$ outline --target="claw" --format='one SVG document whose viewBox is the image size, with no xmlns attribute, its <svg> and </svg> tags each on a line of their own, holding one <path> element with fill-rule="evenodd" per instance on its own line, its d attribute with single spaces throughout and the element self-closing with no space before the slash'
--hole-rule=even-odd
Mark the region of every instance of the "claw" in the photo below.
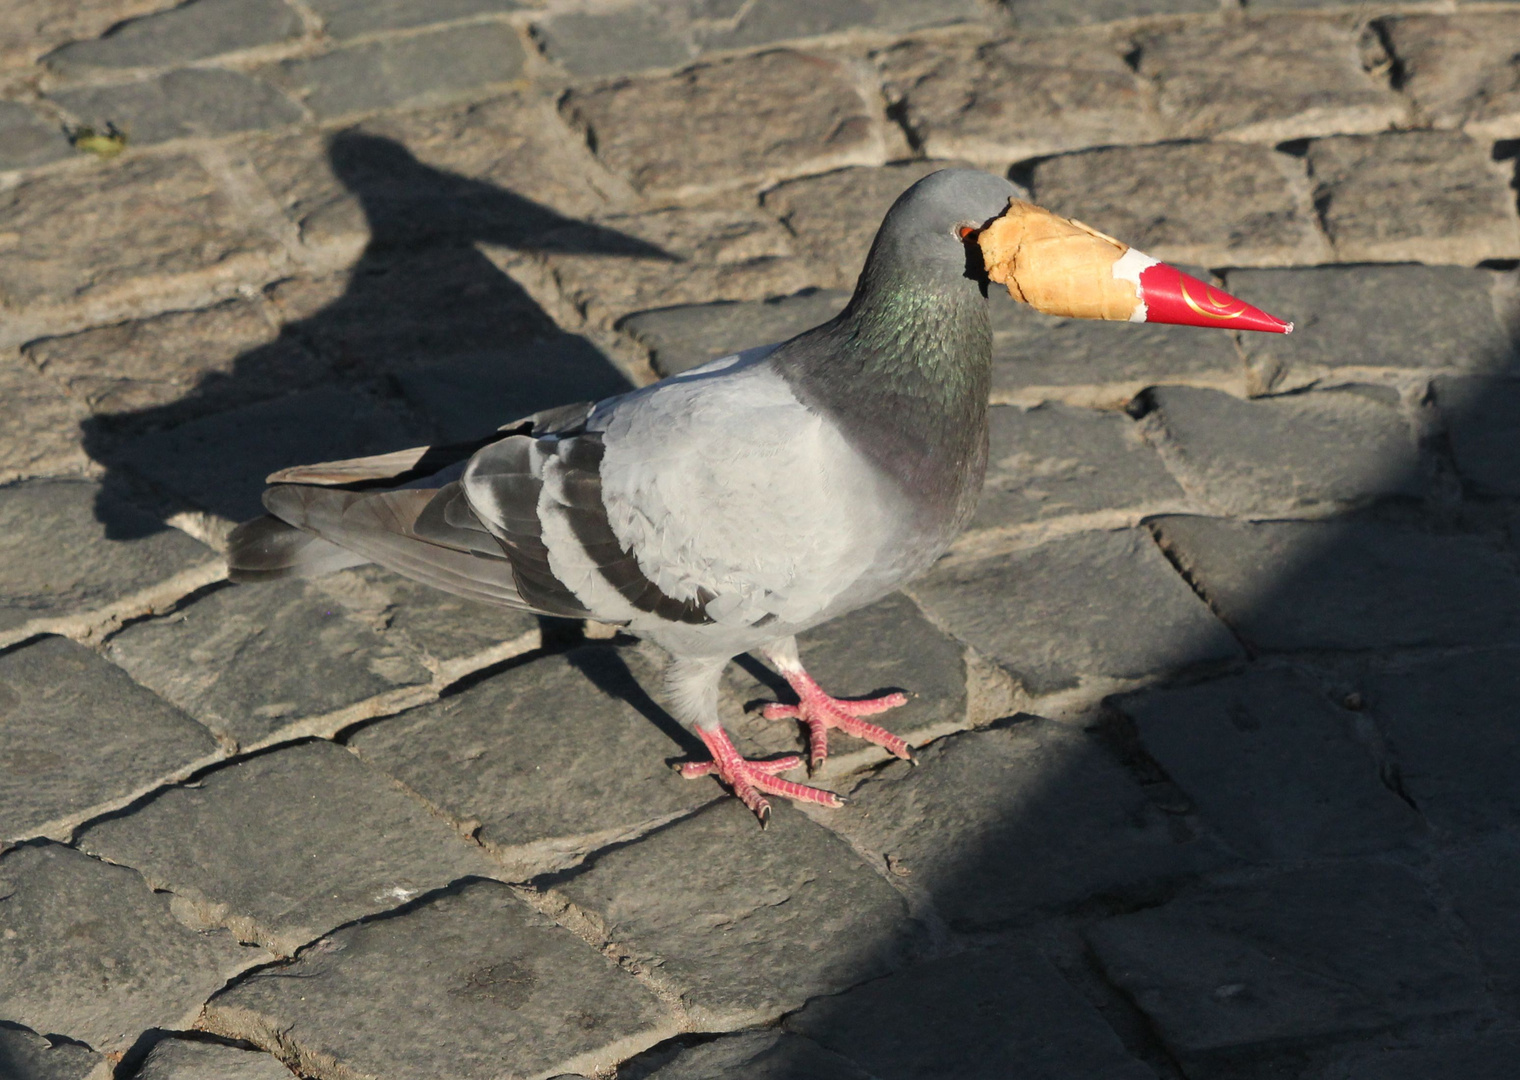
<svg viewBox="0 0 1520 1080">
<path fill-rule="evenodd" d="M 802 759 L 795 754 L 765 761 L 745 759 L 735 748 L 725 731 L 720 727 L 705 729 L 698 727 L 697 732 L 714 756 L 712 761 L 684 763 L 678 768 L 683 777 L 690 779 L 715 774 L 754 812 L 764 829 L 770 816 L 770 805 L 765 794 L 832 807 L 843 805 L 843 800 L 832 792 L 782 779 L 776 774 L 802 766 Z"/>
<path fill-rule="evenodd" d="M 899 758 L 916 763 L 912 749 L 903 739 L 880 726 L 861 719 L 906 704 L 907 694 L 896 692 L 872 699 L 858 700 L 837 699 L 829 695 L 801 668 L 782 673 L 800 699 L 797 705 L 774 703 L 765 706 L 761 714 L 768 719 L 796 718 L 808 727 L 809 743 L 809 770 L 816 773 L 828 756 L 828 729 L 837 728 L 845 733 L 883 747 Z"/>
</svg>

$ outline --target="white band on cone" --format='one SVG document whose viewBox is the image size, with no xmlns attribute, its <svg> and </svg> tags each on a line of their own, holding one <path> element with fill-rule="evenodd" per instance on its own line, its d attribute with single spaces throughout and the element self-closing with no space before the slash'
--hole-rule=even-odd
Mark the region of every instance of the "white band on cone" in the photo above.
<svg viewBox="0 0 1520 1080">
<path fill-rule="evenodd" d="M 1133 285 L 1138 302 L 1128 321 L 1142 323 L 1147 322 L 1147 307 L 1140 281 L 1141 274 L 1151 266 L 1157 265 L 1159 261 L 1132 247 L 1126 250 L 1123 255 L 1113 263 L 1112 274 L 1115 279 L 1129 282 Z"/>
</svg>

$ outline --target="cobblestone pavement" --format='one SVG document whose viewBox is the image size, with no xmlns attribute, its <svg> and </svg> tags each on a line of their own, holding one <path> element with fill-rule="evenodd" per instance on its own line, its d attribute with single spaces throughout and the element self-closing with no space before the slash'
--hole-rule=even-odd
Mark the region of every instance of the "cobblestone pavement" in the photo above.
<svg viewBox="0 0 1520 1080">
<path fill-rule="evenodd" d="M 537 1077 L 1385 1080 L 1514 1077 L 1520 1043 L 1520 297 L 1515 173 L 1520 147 L 1520 4 L 1178 0 L 676 0 L 631 5 L 432 0 L 8 0 L 0 5 L 0 868 L 0 1077 L 170 1080 Z M 925 749 L 917 770 L 843 737 L 823 781 L 852 798 L 839 812 L 778 808 L 768 832 L 711 781 L 683 782 L 666 764 L 701 748 L 659 708 L 659 655 L 597 629 L 477 607 L 370 568 L 264 587 L 228 587 L 215 549 L 274 467 L 468 436 L 545 405 L 605 394 L 813 324 L 840 307 L 883 210 L 907 184 L 950 160 L 1006 172 L 1043 204 L 1086 220 L 1299 324 L 1291 338 L 1050 320 L 997 297 L 992 469 L 974 529 L 909 591 L 810 633 L 803 654 L 835 692 L 915 691 L 887 725 Z M 785 684 L 748 658 L 732 665 L 724 704 L 742 746 L 765 753 L 798 748 L 799 732 L 753 711 Z"/>
</svg>

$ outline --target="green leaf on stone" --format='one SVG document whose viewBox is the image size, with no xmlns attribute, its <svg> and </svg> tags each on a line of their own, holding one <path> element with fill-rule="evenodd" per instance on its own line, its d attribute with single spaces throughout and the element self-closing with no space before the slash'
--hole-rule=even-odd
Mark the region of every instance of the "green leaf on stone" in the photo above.
<svg viewBox="0 0 1520 1080">
<path fill-rule="evenodd" d="M 68 132 L 69 142 L 80 151 L 92 154 L 103 159 L 110 159 L 121 153 L 126 147 L 129 141 L 127 133 L 117 128 L 114 123 L 108 121 L 103 131 L 99 131 L 89 126 L 82 126 Z"/>
</svg>

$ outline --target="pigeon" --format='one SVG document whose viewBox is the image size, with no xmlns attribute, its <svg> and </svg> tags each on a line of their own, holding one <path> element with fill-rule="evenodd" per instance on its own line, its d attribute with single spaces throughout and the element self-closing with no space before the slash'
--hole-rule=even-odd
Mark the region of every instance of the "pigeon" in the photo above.
<svg viewBox="0 0 1520 1080">
<path fill-rule="evenodd" d="M 843 804 L 838 794 L 781 777 L 804 764 L 800 754 L 761 761 L 743 756 L 719 722 L 719 679 L 728 661 L 758 651 L 785 677 L 798 701 L 766 706 L 763 716 L 805 724 L 812 771 L 827 758 L 829 729 L 842 731 L 912 761 L 913 747 L 867 718 L 905 702 L 902 693 L 851 701 L 831 696 L 806 672 L 795 636 L 895 591 L 941 556 L 973 515 L 987 461 L 992 346 L 988 262 L 1016 297 L 1038 284 L 1041 252 L 1056 252 L 1065 234 L 1005 242 L 993 258 L 979 244 L 985 230 L 1022 201 L 1008 180 L 971 169 L 946 169 L 924 177 L 900 196 L 884 217 L 849 303 L 835 318 L 783 342 L 750 348 L 618 396 L 554 408 L 514 421 L 479 441 L 285 469 L 271 476 L 263 501 L 269 515 L 239 525 L 229 540 L 229 577 L 246 582 L 319 574 L 369 562 L 463 597 L 543 614 L 615 623 L 670 653 L 665 697 L 675 717 L 696 731 L 711 758 L 679 767 L 686 778 L 714 775 L 766 824 L 772 796 L 831 807 Z M 1099 277 L 1116 278 L 1136 263 L 1118 242 L 1077 224 L 1078 241 L 1098 237 L 1116 247 L 1099 252 Z M 1138 277 L 1127 308 L 1090 317 L 1145 319 Z M 1225 312 L 1231 297 L 1188 277 L 1198 295 Z M 1059 281 L 1040 290 L 1042 311 L 1061 309 Z M 1056 253 L 1047 260 L 1078 280 Z"/>
</svg>

